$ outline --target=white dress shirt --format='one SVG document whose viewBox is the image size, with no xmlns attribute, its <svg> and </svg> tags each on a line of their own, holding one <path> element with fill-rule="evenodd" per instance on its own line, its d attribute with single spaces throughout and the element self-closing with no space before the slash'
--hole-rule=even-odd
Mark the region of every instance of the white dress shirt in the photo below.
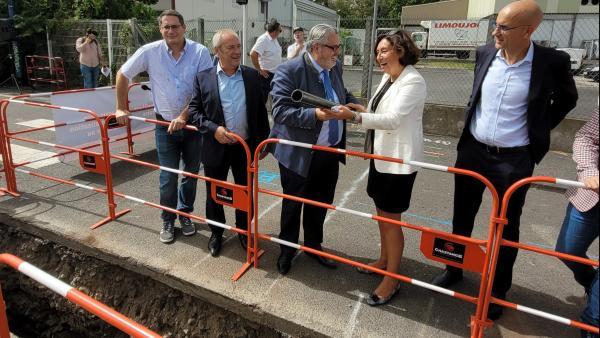
<svg viewBox="0 0 600 338">
<path fill-rule="evenodd" d="M 228 130 L 235 133 L 245 140 L 248 138 L 248 127 L 246 101 L 245 87 L 241 69 L 239 65 L 234 75 L 228 76 L 217 62 L 217 73 L 219 89 L 220 99 L 225 121 L 225 125 Z"/>
<path fill-rule="evenodd" d="M 534 49 L 532 42 L 525 58 L 510 66 L 502 54 L 502 49 L 498 51 L 488 70 L 482 84 L 481 97 L 476 107 L 475 115 L 472 120 L 470 127 L 470 132 L 478 141 L 488 145 L 502 147 L 511 147 L 524 146 L 529 144 L 527 124 L 527 117 L 528 99 Z"/>
<path fill-rule="evenodd" d="M 120 70 L 122 74 L 130 80 L 143 71 L 147 71 L 149 75 L 155 112 L 161 115 L 164 119 L 169 121 L 175 119 L 187 107 L 193 96 L 195 76 L 203 70 L 211 67 L 212 63 L 208 49 L 199 43 L 186 39 L 184 48 L 179 59 L 175 59 L 170 49 L 164 40 L 155 41 L 140 47 L 122 66 Z"/>
<path fill-rule="evenodd" d="M 341 141 L 343 130 L 343 121 L 339 120 L 332 119 L 332 120 L 323 121 L 322 127 L 317 141 L 317 145 L 328 146 L 333 146 L 337 144 Z M 330 123 L 338 123 L 338 132 L 339 130 L 338 141 L 334 144 L 330 144 L 329 140 L 329 127 Z M 319 77 L 322 84 L 324 85 L 324 80 L 323 69 L 314 59 L 309 52 L 308 56 L 316 70 L 319 72 Z M 334 88 L 333 92 L 335 99 L 335 103 L 340 103 L 339 98 L 336 93 Z M 332 86 L 333 88 L 333 81 Z"/>
<path fill-rule="evenodd" d="M 282 49 L 277 39 L 273 39 L 267 31 L 259 37 L 251 50 L 256 51 L 259 55 L 259 64 L 261 68 L 273 73 L 282 61 Z"/>
</svg>

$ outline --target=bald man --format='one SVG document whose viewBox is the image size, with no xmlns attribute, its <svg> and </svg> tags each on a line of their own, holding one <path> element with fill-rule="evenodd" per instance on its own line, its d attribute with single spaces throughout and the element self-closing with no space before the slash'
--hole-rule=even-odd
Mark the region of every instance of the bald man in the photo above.
<svg viewBox="0 0 600 338">
<path fill-rule="evenodd" d="M 570 58 L 566 53 L 537 45 L 530 40 L 543 18 L 543 13 L 535 1 L 516 1 L 503 8 L 498 14 L 493 32 L 494 42 L 477 49 L 473 89 L 466 111 L 465 126 L 457 147 L 458 151 L 455 167 L 479 172 L 492 182 L 502 198 L 508 187 L 520 179 L 531 176 L 535 164 L 540 162 L 549 149 L 551 129 L 557 126 L 570 110 L 575 107 L 578 96 L 574 81 L 570 72 Z M 476 215 L 480 207 L 485 186 L 470 177 L 455 175 L 453 234 L 471 236 Z M 492 293 L 494 297 L 504 299 L 512 284 L 512 269 L 517 256 L 516 248 L 501 247 Z M 508 224 L 504 227 L 503 238 L 518 242 L 520 218 L 528 187 L 523 187 L 513 194 L 508 209 Z M 448 265 L 446 270 L 431 282 L 440 287 L 448 287 L 462 280 L 462 269 Z M 494 320 L 502 316 L 502 307 L 491 303 L 487 317 Z"/>
</svg>

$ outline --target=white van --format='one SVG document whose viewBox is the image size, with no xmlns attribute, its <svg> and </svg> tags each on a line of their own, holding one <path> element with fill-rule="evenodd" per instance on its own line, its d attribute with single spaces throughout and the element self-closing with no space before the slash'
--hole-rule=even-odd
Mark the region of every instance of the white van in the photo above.
<svg viewBox="0 0 600 338">
<path fill-rule="evenodd" d="M 565 52 L 570 55 L 571 65 L 571 71 L 574 73 L 578 73 L 582 67 L 582 63 L 584 59 L 586 56 L 586 51 L 585 49 L 575 48 L 557 48 L 557 50 L 560 50 Z"/>
</svg>

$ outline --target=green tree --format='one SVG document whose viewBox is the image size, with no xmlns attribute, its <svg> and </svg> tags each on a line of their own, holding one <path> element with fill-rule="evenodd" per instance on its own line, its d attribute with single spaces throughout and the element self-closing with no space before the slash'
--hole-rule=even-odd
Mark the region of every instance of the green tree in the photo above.
<svg viewBox="0 0 600 338">
<path fill-rule="evenodd" d="M 137 18 L 141 20 L 147 20 L 156 18 L 156 12 L 149 6 L 157 3 L 159 0 L 15 0 L 15 24 L 20 37 L 27 37 L 44 32 L 47 20 L 58 19 L 120 19 Z M 0 0 L 0 16 L 7 17 L 8 0 Z"/>
<path fill-rule="evenodd" d="M 337 11 L 342 18 L 360 18 L 372 16 L 373 10 L 374 0 L 314 0 L 314 1 Z M 378 18 L 400 18 L 402 7 L 406 6 L 436 2 L 442 0 L 379 0 L 379 5 Z"/>
</svg>

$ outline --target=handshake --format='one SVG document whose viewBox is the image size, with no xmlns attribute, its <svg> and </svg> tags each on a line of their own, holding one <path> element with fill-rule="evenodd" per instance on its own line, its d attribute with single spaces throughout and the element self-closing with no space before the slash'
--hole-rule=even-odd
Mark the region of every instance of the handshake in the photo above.
<svg viewBox="0 0 600 338">
<path fill-rule="evenodd" d="M 367 110 L 362 105 L 351 103 L 346 104 L 348 105 L 341 105 L 337 103 L 303 91 L 296 88 L 291 95 L 291 101 L 317 108 L 315 113 L 318 120 L 324 121 L 333 119 L 340 120 L 350 120 L 354 122 L 360 122 L 360 112 L 364 112 Z"/>
</svg>

